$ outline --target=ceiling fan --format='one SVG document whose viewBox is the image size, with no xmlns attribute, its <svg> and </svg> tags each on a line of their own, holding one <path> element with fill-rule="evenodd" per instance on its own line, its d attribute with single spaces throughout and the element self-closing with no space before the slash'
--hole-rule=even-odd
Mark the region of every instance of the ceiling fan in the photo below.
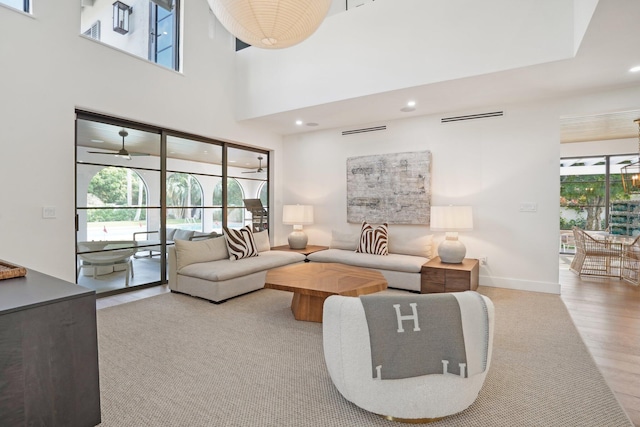
<svg viewBox="0 0 640 427">
<path fill-rule="evenodd" d="M 261 163 L 263 159 L 263 157 L 262 156 L 258 156 L 257 158 L 259 161 L 259 166 L 256 170 L 243 172 L 241 173 L 259 173 L 266 172 L 266 169 L 263 169 Z"/>
<path fill-rule="evenodd" d="M 122 139 L 122 147 L 119 151 L 115 152 L 108 152 L 88 151 L 88 153 L 97 154 L 102 154 L 113 155 L 117 157 L 123 158 L 130 161 L 132 156 L 150 156 L 146 153 L 138 153 L 130 152 L 125 149 L 125 139 L 128 135 L 128 132 L 124 128 L 118 132 Z"/>
</svg>

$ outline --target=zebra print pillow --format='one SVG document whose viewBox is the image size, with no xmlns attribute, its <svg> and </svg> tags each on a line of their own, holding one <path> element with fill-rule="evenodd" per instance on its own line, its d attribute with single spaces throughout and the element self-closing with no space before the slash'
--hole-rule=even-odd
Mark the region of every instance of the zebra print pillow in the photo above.
<svg viewBox="0 0 640 427">
<path fill-rule="evenodd" d="M 384 223 L 378 227 L 374 227 L 363 220 L 358 248 L 356 248 L 356 252 L 380 255 L 388 255 L 388 224 Z"/>
<path fill-rule="evenodd" d="M 248 225 L 239 229 L 231 229 L 224 227 L 224 234 L 229 254 L 229 260 L 235 260 L 252 257 L 259 255 L 252 231 Z"/>
</svg>

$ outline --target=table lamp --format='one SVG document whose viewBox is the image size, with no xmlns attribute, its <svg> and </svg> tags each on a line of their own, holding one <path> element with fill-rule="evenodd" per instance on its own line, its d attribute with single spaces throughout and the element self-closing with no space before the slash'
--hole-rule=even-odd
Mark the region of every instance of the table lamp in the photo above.
<svg viewBox="0 0 640 427">
<path fill-rule="evenodd" d="M 313 206 L 309 205 L 283 205 L 283 224 L 288 225 L 293 225 L 293 231 L 288 237 L 288 241 L 290 249 L 303 249 L 307 246 L 308 238 L 303 230 L 303 225 L 313 224 Z"/>
<path fill-rule="evenodd" d="M 472 206 L 431 206 L 430 227 L 432 231 L 445 231 L 446 235 L 445 239 L 438 247 L 438 253 L 442 262 L 447 263 L 457 264 L 462 262 L 466 254 L 466 247 L 458 239 L 458 231 L 473 230 Z"/>
</svg>

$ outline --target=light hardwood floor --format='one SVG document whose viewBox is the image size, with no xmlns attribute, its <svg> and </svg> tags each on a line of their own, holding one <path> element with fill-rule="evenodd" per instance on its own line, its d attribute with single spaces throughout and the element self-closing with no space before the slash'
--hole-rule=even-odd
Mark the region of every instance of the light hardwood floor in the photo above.
<svg viewBox="0 0 640 427">
<path fill-rule="evenodd" d="M 597 365 L 636 427 L 640 427 L 640 288 L 617 279 L 581 278 L 568 270 L 568 265 L 560 262 L 559 279 L 561 286 L 561 297 L 567 307 L 574 322 Z M 167 284 L 155 287 L 98 299 L 97 304 L 98 309 L 128 302 L 168 292 Z"/>
<path fill-rule="evenodd" d="M 640 427 L 640 288 L 618 279 L 592 278 L 580 278 L 572 272 L 561 267 L 559 277 L 561 288 L 561 297 L 568 309 L 575 324 L 601 372 L 636 427 Z"/>
</svg>

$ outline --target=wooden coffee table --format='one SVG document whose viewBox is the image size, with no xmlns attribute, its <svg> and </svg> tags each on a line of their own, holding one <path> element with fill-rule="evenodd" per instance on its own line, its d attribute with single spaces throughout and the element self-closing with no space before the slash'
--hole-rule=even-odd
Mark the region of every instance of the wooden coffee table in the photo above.
<svg viewBox="0 0 640 427">
<path fill-rule="evenodd" d="M 331 295 L 358 296 L 381 291 L 387 288 L 387 282 L 382 274 L 378 271 L 335 263 L 312 263 L 295 264 L 269 270 L 266 276 L 265 288 L 294 292 L 291 307 L 292 311 L 296 320 L 322 322 L 323 306 L 324 300 Z"/>
</svg>

